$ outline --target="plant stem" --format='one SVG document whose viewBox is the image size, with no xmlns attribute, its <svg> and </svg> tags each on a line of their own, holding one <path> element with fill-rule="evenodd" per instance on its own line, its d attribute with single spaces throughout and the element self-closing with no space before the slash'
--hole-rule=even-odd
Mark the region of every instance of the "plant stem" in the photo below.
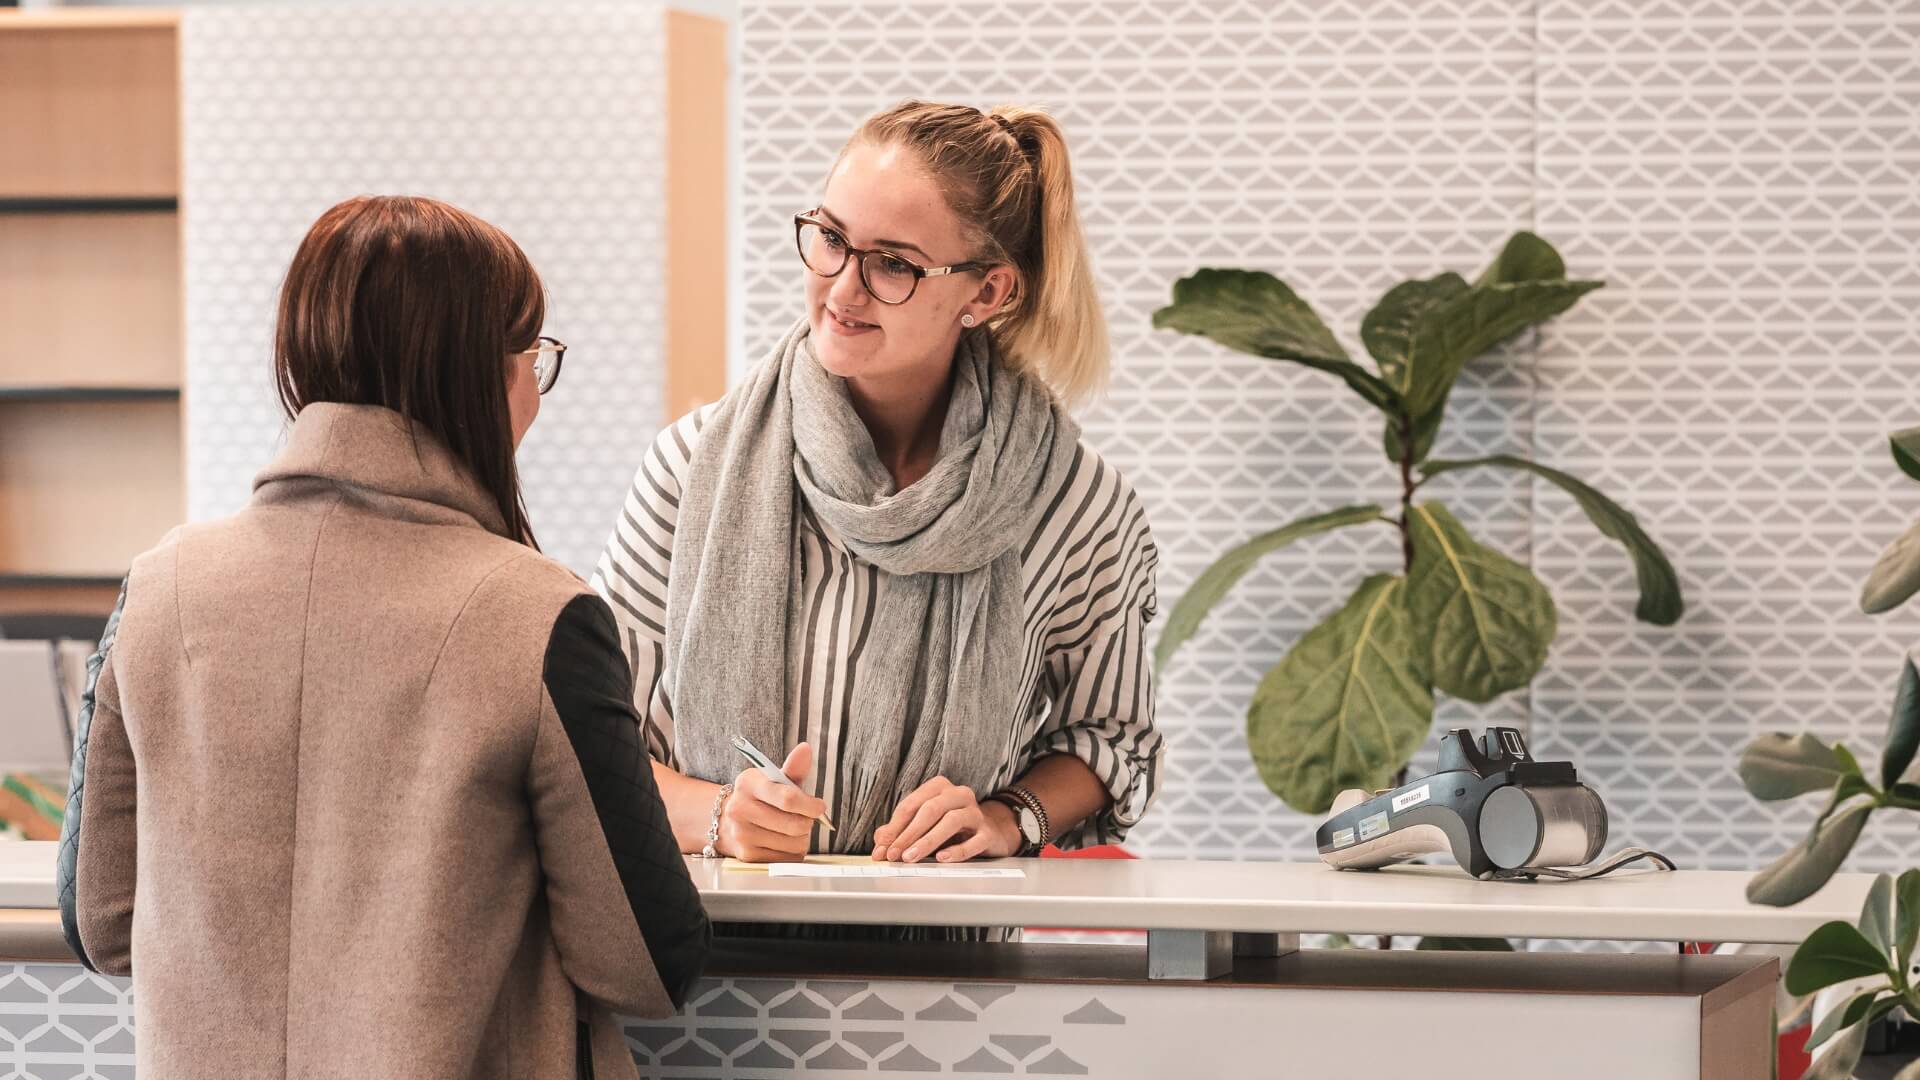
<svg viewBox="0 0 1920 1080">
<path fill-rule="evenodd" d="M 1415 452 L 1413 419 L 1410 413 L 1403 411 L 1399 417 L 1402 445 L 1400 466 L 1403 489 L 1401 494 L 1402 512 L 1399 523 L 1402 535 L 1404 572 L 1410 576 L 1414 555 L 1414 547 L 1411 535 L 1410 520 L 1410 510 L 1412 498 L 1417 486 L 1413 479 L 1413 469 Z"/>
</svg>

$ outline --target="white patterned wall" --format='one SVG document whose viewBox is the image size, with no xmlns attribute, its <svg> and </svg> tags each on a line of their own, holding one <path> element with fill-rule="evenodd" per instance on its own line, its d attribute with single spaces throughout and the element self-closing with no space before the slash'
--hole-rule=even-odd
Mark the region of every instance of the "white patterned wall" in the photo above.
<svg viewBox="0 0 1920 1080">
<path fill-rule="evenodd" d="M 1181 3 L 1051 0 L 956 7 L 946 0 L 748 1 L 742 7 L 743 338 L 756 357 L 798 311 L 800 284 L 786 221 L 815 195 L 836 149 L 861 116 L 909 95 L 988 106 L 1006 100 L 1050 106 L 1066 126 L 1115 346 L 1117 374 L 1108 403 L 1087 416 L 1089 439 L 1141 489 L 1163 550 L 1163 611 L 1220 549 L 1262 528 L 1393 489 L 1371 416 L 1335 381 L 1147 329 L 1173 280 L 1202 265 L 1267 268 L 1296 285 L 1359 356 L 1356 323 L 1385 287 L 1447 268 L 1472 275 L 1511 230 L 1533 227 L 1562 248 L 1573 273 L 1611 283 L 1547 332 L 1470 374 L 1436 454 L 1512 450 L 1565 466 L 1625 501 L 1671 550 L 1689 592 L 1687 621 L 1664 632 L 1632 622 L 1631 569 L 1558 491 L 1486 475 L 1439 484 L 1470 526 L 1541 571 L 1560 601 L 1562 634 L 1537 688 L 1479 711 L 1444 705 L 1441 723 L 1522 720 L 1549 754 L 1576 755 L 1613 810 L 1615 843 L 1652 843 L 1692 867 L 1755 868 L 1801 833 L 1814 808 L 1761 809 L 1740 791 L 1730 763 L 1746 739 L 1775 727 L 1878 739 L 1903 625 L 1848 614 L 1874 550 L 1920 511 L 1887 462 L 1879 435 L 1914 420 L 1895 364 L 1920 357 L 1920 11 L 1908 2 L 1752 3 L 1697 14 L 1694 4 L 1541 0 Z M 1167 672 L 1159 703 L 1171 750 L 1163 797 L 1129 845 L 1162 856 L 1311 858 L 1311 821 L 1288 811 L 1260 785 L 1243 747 L 1243 706 L 1260 674 L 1370 568 L 1393 565 L 1393 536 L 1348 531 L 1268 559 Z M 1853 862 L 1861 870 L 1920 857 L 1920 835 L 1906 822 L 1898 841 L 1884 827 Z"/>
<path fill-rule="evenodd" d="M 1920 623 L 1914 610 L 1870 620 L 1857 611 L 1859 588 L 1880 547 L 1920 514 L 1920 498 L 1887 457 L 1885 432 L 1916 423 L 1911 383 L 1920 363 L 1920 7 L 1910 2 L 1775 0 L 1703 11 L 1695 4 L 1544 0 L 1540 10 L 1538 215 L 1542 233 L 1562 243 L 1572 263 L 1613 283 L 1549 331 L 1534 426 L 1539 453 L 1632 499 L 1670 548 L 1688 591 L 1689 615 L 1672 633 L 1626 632 L 1610 613 L 1624 606 L 1628 577 L 1597 569 L 1617 565 L 1566 498 L 1542 499 L 1533 523 L 1536 564 L 1562 587 L 1562 641 L 1536 692 L 1535 726 L 1545 749 L 1575 753 L 1610 780 L 1605 793 L 1634 838 L 1711 867 L 1763 865 L 1806 831 L 1815 800 L 1768 808 L 1746 797 L 1730 767 L 1741 746 L 1760 731 L 1811 729 L 1877 758 L 1901 656 Z M 1870 827 L 1849 868 L 1886 871 L 1920 864 L 1920 833 L 1910 815 L 1892 815 Z"/>
<path fill-rule="evenodd" d="M 596 559 L 636 464 L 658 427 L 664 399 L 661 350 L 663 61 L 661 8 L 652 2 L 624 2 L 528 4 L 270 5 L 189 9 L 182 25 L 189 494 L 190 516 L 198 520 L 235 511 L 248 499 L 250 478 L 277 450 L 283 428 L 270 386 L 270 342 L 278 285 L 299 240 L 317 215 L 338 200 L 361 193 L 424 194 L 460 205 L 504 228 L 527 251 L 551 292 L 548 331 L 571 345 L 564 373 L 519 456 L 533 526 L 548 553 L 582 572 Z"/>
</svg>

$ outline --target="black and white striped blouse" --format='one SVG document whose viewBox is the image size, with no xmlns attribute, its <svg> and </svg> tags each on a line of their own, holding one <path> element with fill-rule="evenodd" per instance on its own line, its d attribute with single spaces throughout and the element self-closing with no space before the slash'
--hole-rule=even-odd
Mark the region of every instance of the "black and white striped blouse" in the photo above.
<svg viewBox="0 0 1920 1080">
<path fill-rule="evenodd" d="M 994 779 L 995 788 L 1015 781 L 1037 757 L 1064 752 L 1085 760 L 1113 797 L 1109 809 L 1056 840 L 1064 848 L 1119 841 L 1138 820 L 1155 794 L 1163 745 L 1155 726 L 1153 682 L 1144 629 L 1154 615 L 1157 554 L 1141 503 L 1119 472 L 1083 446 L 1022 553 L 1026 614 L 1024 715 L 1008 718 L 1005 759 Z M 591 583 L 613 607 L 634 675 L 634 698 L 652 756 L 675 767 L 673 706 L 662 689 L 667 589 L 680 492 L 710 407 L 690 414 L 661 432 L 642 462 Z M 803 504 L 797 549 L 806 606 L 802 677 L 787 720 L 785 748 L 810 740 L 818 751 L 809 789 L 824 798 L 830 818 L 846 811 L 837 755 L 852 683 L 858 677 L 867 631 L 892 576 L 853 554 Z M 829 850 L 830 835 L 816 828 L 813 851 Z"/>
</svg>

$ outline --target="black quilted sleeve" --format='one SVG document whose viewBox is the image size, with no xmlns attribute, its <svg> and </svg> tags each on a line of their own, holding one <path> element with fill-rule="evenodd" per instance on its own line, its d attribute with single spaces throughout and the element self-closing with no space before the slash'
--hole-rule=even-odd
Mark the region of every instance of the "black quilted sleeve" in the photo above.
<svg viewBox="0 0 1920 1080">
<path fill-rule="evenodd" d="M 631 700 L 631 680 L 611 611 L 598 595 L 583 595 L 568 604 L 556 621 L 545 658 L 545 685 L 574 751 L 631 908 L 663 985 L 677 1008 L 683 1005 L 692 985 L 704 969 L 712 938 L 711 926 L 673 834 Z"/>
<path fill-rule="evenodd" d="M 71 755 L 68 796 L 62 823 L 56 866 L 56 885 L 65 939 L 80 962 L 90 970 L 100 970 L 82 938 L 77 903 L 77 873 L 82 841 L 85 778 L 98 704 L 97 697 L 101 674 L 109 659 L 126 601 L 127 587 L 123 580 L 116 606 L 109 619 L 97 650 L 87 662 L 84 691 L 75 725 L 75 743 Z"/>
</svg>

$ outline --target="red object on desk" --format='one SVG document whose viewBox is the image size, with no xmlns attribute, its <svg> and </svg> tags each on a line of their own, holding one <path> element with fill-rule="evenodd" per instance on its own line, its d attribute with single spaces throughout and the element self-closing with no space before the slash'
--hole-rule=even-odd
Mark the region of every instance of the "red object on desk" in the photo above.
<svg viewBox="0 0 1920 1080">
<path fill-rule="evenodd" d="M 1100 845 L 1069 851 L 1064 851 L 1050 844 L 1041 849 L 1040 858 L 1091 859 L 1136 859 L 1138 858 L 1117 845 Z"/>
</svg>

